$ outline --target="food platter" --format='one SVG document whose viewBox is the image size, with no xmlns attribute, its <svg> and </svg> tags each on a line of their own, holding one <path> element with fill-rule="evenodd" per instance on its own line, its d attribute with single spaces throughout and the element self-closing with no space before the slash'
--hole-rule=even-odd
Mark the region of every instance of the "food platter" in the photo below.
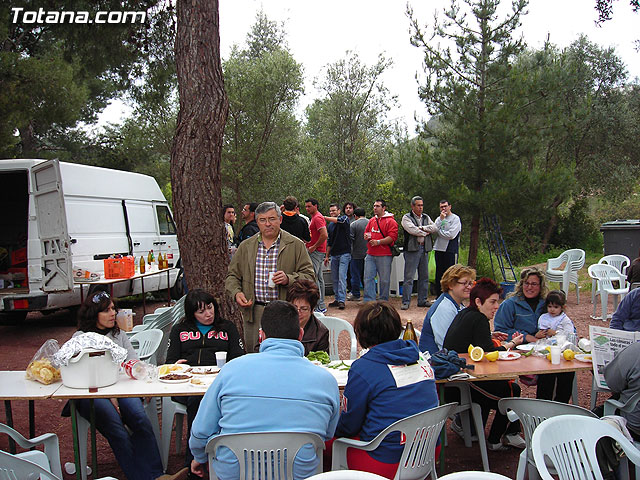
<svg viewBox="0 0 640 480">
<path fill-rule="evenodd" d="M 521 357 L 521 354 L 516 352 L 508 351 L 500 351 L 499 354 L 498 359 L 508 361 L 512 360 L 516 360 Z"/>
<path fill-rule="evenodd" d="M 192 375 L 184 373 L 173 373 L 158 377 L 159 381 L 163 383 L 175 384 L 176 383 L 184 383 L 189 381 L 192 379 Z"/>
</svg>

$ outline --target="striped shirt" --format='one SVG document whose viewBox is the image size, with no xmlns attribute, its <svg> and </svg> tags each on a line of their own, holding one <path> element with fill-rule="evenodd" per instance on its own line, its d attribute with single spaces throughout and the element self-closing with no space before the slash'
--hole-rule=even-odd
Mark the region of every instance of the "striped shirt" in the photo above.
<svg viewBox="0 0 640 480">
<path fill-rule="evenodd" d="M 255 292 L 255 300 L 259 302 L 269 302 L 278 299 L 278 286 L 272 287 L 268 286 L 269 273 L 275 273 L 277 270 L 277 260 L 280 244 L 280 233 L 276 240 L 269 249 L 266 248 L 261 236 L 258 245 L 256 259 L 255 282 L 254 288 Z"/>
</svg>

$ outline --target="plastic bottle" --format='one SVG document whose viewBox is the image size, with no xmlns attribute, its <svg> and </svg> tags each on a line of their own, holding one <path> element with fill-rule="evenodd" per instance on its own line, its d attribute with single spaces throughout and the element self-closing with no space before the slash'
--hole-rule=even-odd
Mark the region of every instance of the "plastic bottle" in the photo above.
<svg viewBox="0 0 640 480">
<path fill-rule="evenodd" d="M 153 265 L 154 257 L 153 250 L 150 250 L 148 254 L 147 261 L 150 267 Z"/>
<path fill-rule="evenodd" d="M 417 345 L 418 341 L 417 336 L 411 321 L 409 320 L 406 325 L 404 334 L 403 335 L 403 340 L 413 340 Z"/>
<path fill-rule="evenodd" d="M 164 262 L 166 261 L 164 259 L 161 252 L 158 255 L 158 268 L 161 270 L 165 268 Z"/>
<path fill-rule="evenodd" d="M 139 268 L 139 273 L 142 274 L 146 272 L 144 256 L 142 256 L 140 257 Z"/>
<path fill-rule="evenodd" d="M 135 359 L 131 359 L 123 363 L 122 366 L 126 374 L 133 379 L 140 380 L 144 380 L 148 375 L 148 363 Z"/>
</svg>

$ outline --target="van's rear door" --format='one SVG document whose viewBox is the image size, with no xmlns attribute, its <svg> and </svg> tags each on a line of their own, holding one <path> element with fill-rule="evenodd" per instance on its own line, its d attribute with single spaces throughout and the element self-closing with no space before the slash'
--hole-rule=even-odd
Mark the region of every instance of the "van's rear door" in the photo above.
<svg viewBox="0 0 640 480">
<path fill-rule="evenodd" d="M 44 292 L 54 292 L 67 291 L 73 289 L 72 262 L 62 184 L 59 164 L 57 160 L 50 160 L 32 167 L 31 172 L 31 181 L 42 253 L 41 259 L 43 272 L 41 288 Z"/>
</svg>

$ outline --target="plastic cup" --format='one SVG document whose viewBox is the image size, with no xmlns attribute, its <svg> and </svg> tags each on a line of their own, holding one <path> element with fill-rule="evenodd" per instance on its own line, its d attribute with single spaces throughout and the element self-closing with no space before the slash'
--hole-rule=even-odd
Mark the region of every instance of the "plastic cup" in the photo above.
<svg viewBox="0 0 640 480">
<path fill-rule="evenodd" d="M 553 346 L 549 347 L 551 355 L 551 363 L 555 365 L 561 364 L 560 363 L 561 351 L 561 347 L 559 346 Z"/>
<path fill-rule="evenodd" d="M 226 362 L 227 352 L 216 352 L 216 359 L 217 365 L 220 369 L 221 368 L 225 365 Z"/>
<path fill-rule="evenodd" d="M 269 272 L 268 277 L 268 287 L 269 287 L 273 288 L 277 286 L 273 280 L 273 277 L 275 273 L 276 272 Z"/>
</svg>

